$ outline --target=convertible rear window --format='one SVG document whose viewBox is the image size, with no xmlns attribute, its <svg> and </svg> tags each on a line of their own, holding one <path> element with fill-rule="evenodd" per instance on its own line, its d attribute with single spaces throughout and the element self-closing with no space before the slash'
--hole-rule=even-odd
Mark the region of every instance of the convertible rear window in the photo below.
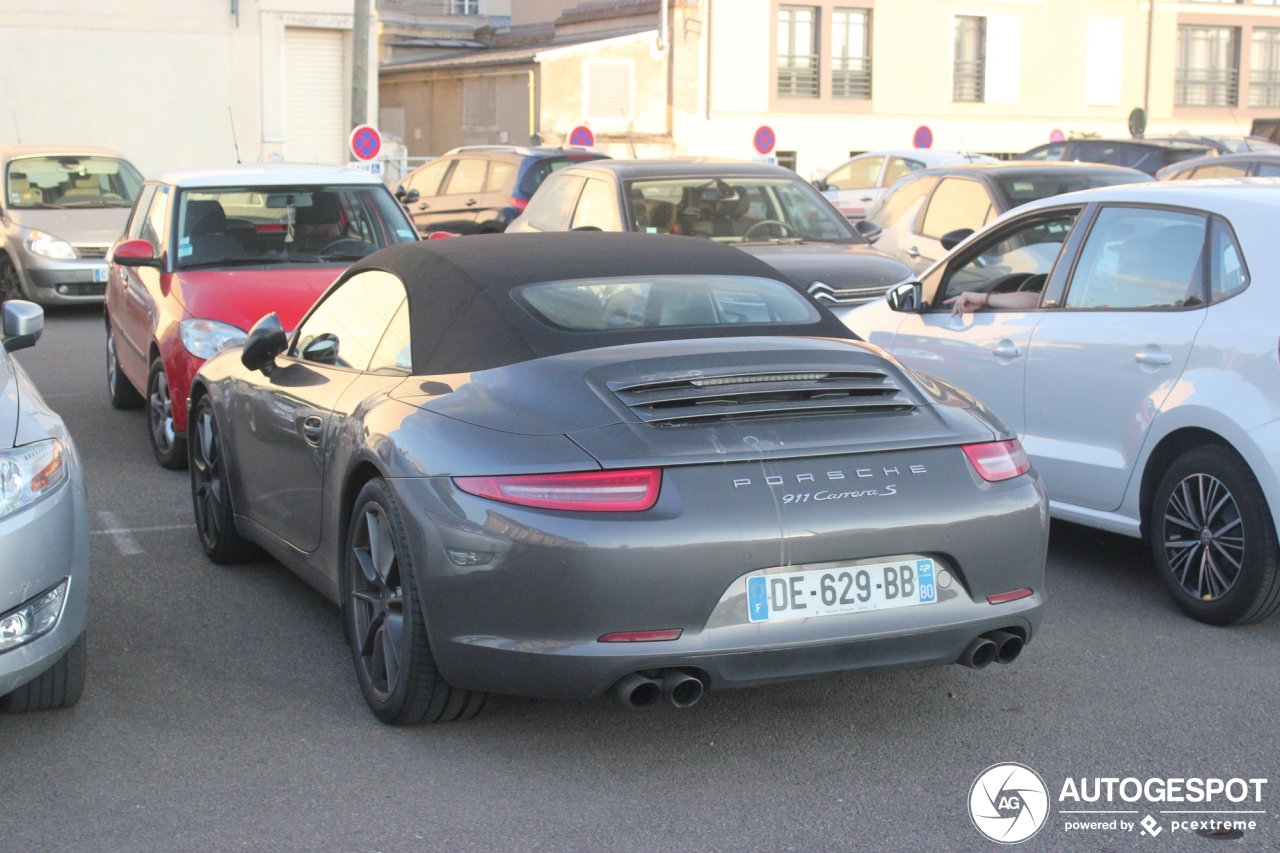
<svg viewBox="0 0 1280 853">
<path fill-rule="evenodd" d="M 794 290 L 781 282 L 759 277 L 704 275 L 664 275 L 656 276 L 570 280 L 522 286 L 512 292 L 517 301 L 541 321 L 558 328 L 573 331 L 600 331 L 689 326 L 716 326 L 734 324 L 805 324 L 818 322 L 820 314 Z"/>
</svg>

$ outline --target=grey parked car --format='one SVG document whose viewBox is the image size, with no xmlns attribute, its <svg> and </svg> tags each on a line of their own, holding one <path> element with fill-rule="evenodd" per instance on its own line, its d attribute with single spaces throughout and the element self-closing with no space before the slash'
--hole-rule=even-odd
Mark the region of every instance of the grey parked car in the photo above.
<svg viewBox="0 0 1280 853">
<path fill-rule="evenodd" d="M 14 712 L 70 706 L 79 700 L 85 679 L 85 632 L 88 596 L 89 542 L 85 481 L 77 450 L 60 417 L 48 407 L 25 372 L 10 356 L 11 351 L 34 345 L 43 328 L 43 310 L 33 303 L 13 299 L 2 306 L 3 350 L 0 354 L 0 482 L 0 710 Z"/>
<path fill-rule="evenodd" d="M 120 237 L 143 181 L 139 171 L 114 150 L 79 146 L 26 146 L 0 148 L 0 176 L 5 186 L 0 211 L 0 300 L 25 299 L 44 304 L 69 304 L 101 302 L 106 288 L 108 267 L 105 259 L 109 247 Z"/>
<path fill-rule="evenodd" d="M 612 693 L 629 707 L 694 704 L 705 691 L 866 669 L 1013 661 L 1042 619 L 1048 515 L 1043 488 L 1010 430 L 957 390 L 912 372 L 855 339 L 828 310 L 761 260 L 711 241 L 637 234 L 576 234 L 482 236 L 390 246 L 352 265 L 287 338 L 274 314 L 202 366 L 192 386 L 190 460 L 195 518 L 204 550 L 215 561 L 233 560 L 251 542 L 266 549 L 341 606 L 359 685 L 374 714 L 390 724 L 461 719 L 482 711 L 493 693 L 569 699 Z"/>
</svg>

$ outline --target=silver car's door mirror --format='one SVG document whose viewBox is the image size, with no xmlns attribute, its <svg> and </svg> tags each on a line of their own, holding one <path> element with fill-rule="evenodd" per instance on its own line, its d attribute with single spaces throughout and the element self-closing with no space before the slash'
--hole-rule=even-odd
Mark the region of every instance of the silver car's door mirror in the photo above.
<svg viewBox="0 0 1280 853">
<path fill-rule="evenodd" d="M 853 224 L 855 229 L 868 243 L 874 243 L 881 237 L 883 229 L 878 223 L 866 219 L 862 219 Z"/>
<path fill-rule="evenodd" d="M 44 322 L 44 315 L 42 307 L 32 302 L 24 300 L 8 300 L 3 305 L 3 349 L 8 352 L 34 346 L 42 334 Z"/>
<path fill-rule="evenodd" d="M 287 348 L 288 340 L 277 314 L 272 312 L 259 320 L 249 331 L 242 349 L 241 360 L 243 365 L 250 370 L 258 370 L 267 375 L 275 369 L 275 359 Z"/>
<path fill-rule="evenodd" d="M 966 228 L 962 228 L 951 231 L 945 234 L 940 237 L 939 241 L 945 251 L 949 251 L 968 237 L 974 233 L 974 229 Z"/>
<path fill-rule="evenodd" d="M 922 283 L 918 282 L 905 282 L 890 289 L 887 294 L 887 300 L 891 309 L 896 312 L 909 313 L 920 313 L 923 309 Z"/>
</svg>

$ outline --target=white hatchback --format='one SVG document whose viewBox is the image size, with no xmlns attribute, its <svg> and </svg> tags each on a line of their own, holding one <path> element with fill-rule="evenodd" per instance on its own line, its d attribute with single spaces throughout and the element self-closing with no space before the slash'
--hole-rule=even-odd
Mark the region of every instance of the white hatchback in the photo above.
<svg viewBox="0 0 1280 853">
<path fill-rule="evenodd" d="M 1015 209 L 968 238 L 911 284 L 897 286 L 884 300 L 842 313 L 849 328 L 913 368 L 964 388 L 1015 429 L 1049 489 L 1053 517 L 1149 540 L 1156 568 L 1180 607 L 1194 618 L 1214 624 L 1240 624 L 1266 618 L 1280 606 L 1280 363 L 1277 346 L 1280 333 L 1280 253 L 1273 226 L 1280 214 L 1280 179 L 1254 179 L 1140 184 L 1098 189 L 1046 199 Z M 953 317 L 945 301 L 965 291 L 996 306 Z"/>
<path fill-rule="evenodd" d="M 863 219 L 888 189 L 901 177 L 911 172 L 933 167 L 978 162 L 998 162 L 988 155 L 918 149 L 897 151 L 872 151 L 855 156 L 823 177 L 813 182 L 849 220 Z"/>
</svg>

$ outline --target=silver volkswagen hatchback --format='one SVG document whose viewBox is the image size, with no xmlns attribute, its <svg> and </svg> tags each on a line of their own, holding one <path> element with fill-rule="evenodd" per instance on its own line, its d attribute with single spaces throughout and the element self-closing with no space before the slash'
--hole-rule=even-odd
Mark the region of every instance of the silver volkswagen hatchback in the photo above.
<svg viewBox="0 0 1280 853">
<path fill-rule="evenodd" d="M 1046 482 L 1053 517 L 1147 540 L 1157 571 L 1178 605 L 1192 617 L 1213 624 L 1240 624 L 1264 619 L 1280 608 L 1280 363 L 1277 359 L 1280 264 L 1273 227 L 1280 210 L 1280 179 L 1236 179 L 1133 184 L 1062 195 L 1017 208 L 963 241 L 914 282 L 890 291 L 889 298 L 844 314 L 846 326 L 916 370 L 937 376 L 974 394 L 1013 429 Z M 964 300 L 965 312 L 952 311 L 957 297 Z"/>
</svg>

